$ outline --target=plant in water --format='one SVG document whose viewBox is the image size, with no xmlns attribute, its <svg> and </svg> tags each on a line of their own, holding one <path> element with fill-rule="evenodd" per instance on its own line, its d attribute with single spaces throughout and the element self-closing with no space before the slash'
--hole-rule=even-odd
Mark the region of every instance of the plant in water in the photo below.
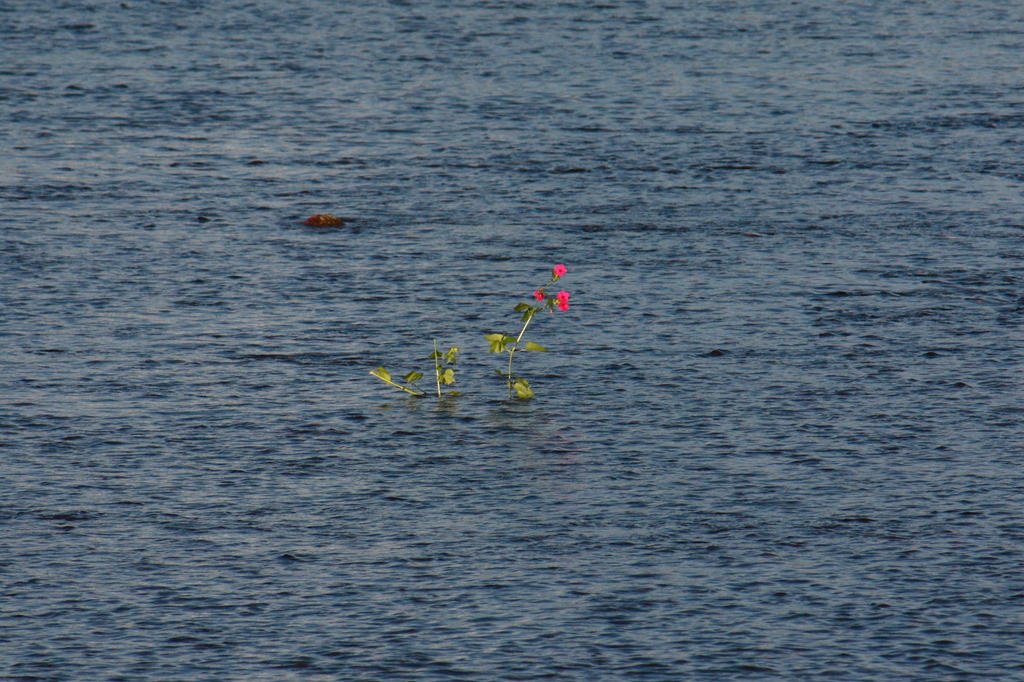
<svg viewBox="0 0 1024 682">
<path fill-rule="evenodd" d="M 535 304 L 523 302 L 517 305 L 514 310 L 522 314 L 523 326 L 516 337 L 502 333 L 490 334 L 485 337 L 490 343 L 489 353 L 508 352 L 508 371 L 497 370 L 500 375 L 506 378 L 509 399 L 514 390 L 517 398 L 527 399 L 535 396 L 527 379 L 513 374 L 513 363 L 516 352 L 524 351 L 550 352 L 533 341 L 522 342 L 525 332 L 536 314 L 546 310 L 553 312 L 555 308 L 566 312 L 569 308 L 570 294 L 563 290 L 554 295 L 547 294 L 547 289 L 567 273 L 567 268 L 560 263 L 552 268 L 552 280 L 532 292 Z M 443 398 L 441 385 L 450 386 L 455 383 L 455 367 L 459 350 L 456 346 L 445 352 L 439 351 L 435 339 L 433 353 L 426 358 L 435 362 L 435 380 L 438 397 Z M 385 367 L 381 366 L 369 372 L 374 376 L 391 385 L 414 396 L 424 396 L 427 392 L 414 384 L 425 376 L 419 371 L 411 371 L 402 378 L 403 383 L 397 383 Z M 460 396 L 459 392 L 449 389 L 448 396 Z"/>
<path fill-rule="evenodd" d="M 489 353 L 508 352 L 508 372 L 496 371 L 506 378 L 509 399 L 514 389 L 517 398 L 527 399 L 535 396 L 527 379 L 513 374 L 513 360 L 516 352 L 524 351 L 548 352 L 547 349 L 530 340 L 520 347 L 526 329 L 536 314 L 545 310 L 553 311 L 555 307 L 562 311 L 568 311 L 570 294 L 563 290 L 552 296 L 545 291 L 567 273 L 567 268 L 559 263 L 552 270 L 552 280 L 534 291 L 533 295 L 536 305 L 524 302 L 517 305 L 514 310 L 523 313 L 522 320 L 523 326 L 518 335 L 514 336 L 498 333 L 484 336 L 490 342 Z"/>
<path fill-rule="evenodd" d="M 413 384 L 424 376 L 421 372 L 416 371 L 412 371 L 403 377 L 405 385 L 397 383 L 392 379 L 391 375 L 385 367 L 381 366 L 374 370 L 370 370 L 370 374 L 380 379 L 393 386 L 413 395 L 420 396 L 425 395 L 425 392 L 421 390 Z"/>
<path fill-rule="evenodd" d="M 454 367 L 456 363 L 456 357 L 459 350 L 456 346 L 443 353 L 437 350 L 436 339 L 434 345 L 434 352 L 427 359 L 434 359 L 438 398 L 442 397 L 441 384 L 449 386 L 455 383 Z M 391 375 L 385 367 L 381 366 L 369 372 L 374 376 L 393 386 L 413 395 L 420 396 L 426 395 L 425 391 L 414 385 L 416 381 L 423 378 L 424 374 L 414 370 L 403 377 L 404 385 L 398 383 L 392 379 Z M 456 391 L 449 391 L 450 396 L 462 395 Z"/>
<path fill-rule="evenodd" d="M 442 398 L 441 385 L 442 383 L 448 386 L 455 383 L 454 368 L 456 361 L 456 357 L 459 350 L 456 346 L 451 348 L 445 354 L 437 350 L 436 339 L 434 342 L 434 352 L 427 358 L 435 361 L 435 376 L 436 380 L 438 397 Z M 449 391 L 449 395 L 454 396 L 458 396 L 462 394 L 455 391 Z M 451 365 L 451 367 L 446 367 L 446 365 Z"/>
</svg>

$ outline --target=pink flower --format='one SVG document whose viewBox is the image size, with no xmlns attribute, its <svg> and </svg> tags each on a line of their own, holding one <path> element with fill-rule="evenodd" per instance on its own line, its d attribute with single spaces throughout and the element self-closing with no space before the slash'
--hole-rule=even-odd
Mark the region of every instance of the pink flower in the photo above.
<svg viewBox="0 0 1024 682">
<path fill-rule="evenodd" d="M 545 295 L 543 291 L 538 289 L 533 292 L 533 295 L 536 301 L 541 301 L 545 300 Z"/>
<path fill-rule="evenodd" d="M 561 301 L 557 303 L 558 308 L 564 312 L 568 310 L 570 305 L 566 302 L 561 302 Z"/>
<path fill-rule="evenodd" d="M 563 276 L 567 273 L 567 269 L 565 265 L 559 264 L 554 266 L 553 270 L 553 274 L 555 278 L 559 278 Z"/>
<path fill-rule="evenodd" d="M 564 312 L 568 310 L 569 304 L 570 294 L 565 291 L 559 291 L 556 297 L 558 302 L 557 304 L 558 308 Z"/>
</svg>

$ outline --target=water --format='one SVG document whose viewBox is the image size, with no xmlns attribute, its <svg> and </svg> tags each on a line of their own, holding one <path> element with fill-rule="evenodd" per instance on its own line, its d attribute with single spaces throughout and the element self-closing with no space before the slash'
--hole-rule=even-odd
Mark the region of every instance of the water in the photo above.
<svg viewBox="0 0 1024 682">
<path fill-rule="evenodd" d="M 1024 680 L 1022 316 L 1022 44 L 1024 13 L 1015 3 L 745 3 L 275 2 L 47 3 L 7 0 L 0 4 L 0 202 L 0 677 L 13 680 L 871 679 Z M 557 262 L 567 264 L 572 308 L 534 321 L 530 338 L 556 351 L 519 362 L 539 397 L 510 403 L 482 335 L 518 328 L 514 312 Z M 432 340 L 462 348 L 457 400 L 411 399 L 367 375 L 376 366 L 424 371 Z M 344 228 L 308 229 L 300 220 L 323 211 L 347 218 Z"/>
</svg>

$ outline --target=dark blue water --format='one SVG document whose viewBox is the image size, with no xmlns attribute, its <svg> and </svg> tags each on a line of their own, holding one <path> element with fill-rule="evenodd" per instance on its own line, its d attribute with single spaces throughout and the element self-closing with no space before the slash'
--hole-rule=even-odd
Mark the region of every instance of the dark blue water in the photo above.
<svg viewBox="0 0 1024 682">
<path fill-rule="evenodd" d="M 530 2 L 129 1 L 122 3 L 0 1 L 0 678 L 12 680 L 805 680 L 1024 680 L 1024 196 L 1024 13 L 1016 2 Z M 518 331 L 515 303 L 527 300 L 555 263 L 566 263 L 572 308 L 532 322 L 529 337 L 554 351 L 516 361 L 539 397 L 509 402 L 483 334 Z M 456 399 L 410 398 L 368 375 L 372 368 L 430 371 L 431 342 L 462 348 Z M 347 219 L 343 228 L 311 229 L 301 219 L 325 211 Z"/>
</svg>

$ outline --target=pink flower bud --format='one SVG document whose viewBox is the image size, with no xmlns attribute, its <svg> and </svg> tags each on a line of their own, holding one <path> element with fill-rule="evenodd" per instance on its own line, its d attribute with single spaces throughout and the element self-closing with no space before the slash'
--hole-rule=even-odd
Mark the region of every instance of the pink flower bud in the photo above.
<svg viewBox="0 0 1024 682">
<path fill-rule="evenodd" d="M 559 264 L 553 267 L 553 274 L 555 278 L 559 278 L 563 276 L 567 273 L 567 269 L 565 265 Z"/>
</svg>

